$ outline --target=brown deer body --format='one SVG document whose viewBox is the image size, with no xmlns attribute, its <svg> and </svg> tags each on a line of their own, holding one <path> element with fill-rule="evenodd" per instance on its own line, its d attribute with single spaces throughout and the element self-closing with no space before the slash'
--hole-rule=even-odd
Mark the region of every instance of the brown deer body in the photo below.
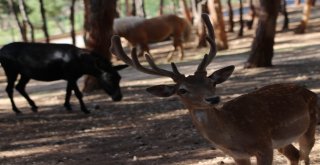
<svg viewBox="0 0 320 165">
<path fill-rule="evenodd" d="M 216 52 L 214 38 L 206 37 L 211 46 L 209 54 L 205 55 L 203 60 L 199 65 L 194 75 L 185 76 L 179 72 L 175 64 L 172 62 L 172 71 L 163 70 L 157 66 L 149 55 L 145 56 L 151 68 L 143 67 L 139 62 L 134 49 L 132 52 L 132 58 L 130 58 L 124 53 L 118 36 L 114 36 L 112 40 L 111 51 L 126 63 L 145 73 L 168 77 L 172 78 L 175 83 L 174 85 L 159 85 L 147 88 L 148 92 L 156 96 L 165 97 L 177 95 L 184 104 L 189 110 L 193 122 L 201 134 L 216 147 L 232 157 L 238 165 L 244 165 L 250 164 L 250 157 L 255 155 L 258 165 L 271 165 L 273 158 L 273 150 L 276 149 L 288 158 L 291 165 L 297 165 L 300 160 L 304 160 L 307 165 L 309 164 L 309 154 L 315 142 L 315 130 L 317 122 L 317 95 L 309 90 L 294 84 L 277 84 L 264 87 L 254 92 L 240 96 L 224 104 L 221 108 L 217 108 L 216 104 L 220 102 L 220 97 L 215 94 L 216 85 L 222 83 L 228 79 L 234 70 L 234 66 L 229 66 L 216 71 L 208 77 L 207 75 L 206 68 L 215 56 Z M 208 29 L 209 36 L 213 36 L 213 29 L 208 16 L 204 13 L 202 17 Z M 291 144 L 295 141 L 299 141 L 300 151 Z"/>
<path fill-rule="evenodd" d="M 127 21 L 128 26 L 123 27 L 123 22 L 121 27 L 117 27 L 117 22 L 115 22 L 114 28 L 115 34 L 125 38 L 134 46 L 140 46 L 140 50 L 139 55 L 143 55 L 144 51 L 150 53 L 148 43 L 155 42 L 159 42 L 171 37 L 173 38 L 173 44 L 175 51 L 180 47 L 180 59 L 182 60 L 184 56 L 182 41 L 188 40 L 190 34 L 191 28 L 188 22 L 184 19 L 172 14 L 148 19 L 132 19 L 132 23 Z M 171 60 L 173 52 L 168 55 L 168 60 Z M 121 20 L 118 21 L 120 24 Z"/>
</svg>

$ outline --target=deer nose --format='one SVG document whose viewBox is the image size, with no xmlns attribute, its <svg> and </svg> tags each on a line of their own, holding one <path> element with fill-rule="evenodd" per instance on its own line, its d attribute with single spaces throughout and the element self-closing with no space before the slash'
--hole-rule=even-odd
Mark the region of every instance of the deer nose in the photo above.
<svg viewBox="0 0 320 165">
<path fill-rule="evenodd" d="M 206 98 L 205 97 L 205 101 L 209 103 L 210 104 L 218 104 L 220 101 L 220 97 L 218 96 L 212 96 L 214 97 Z"/>
</svg>

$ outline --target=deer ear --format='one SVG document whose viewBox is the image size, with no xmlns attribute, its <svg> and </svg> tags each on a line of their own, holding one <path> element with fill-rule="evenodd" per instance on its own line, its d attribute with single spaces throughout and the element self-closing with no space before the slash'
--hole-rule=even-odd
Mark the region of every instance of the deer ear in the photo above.
<svg viewBox="0 0 320 165">
<path fill-rule="evenodd" d="M 174 85 L 155 85 L 157 86 L 153 86 L 146 89 L 146 91 L 152 94 L 153 95 L 160 97 L 167 97 L 171 96 L 175 93 L 176 89 L 176 86 Z"/>
<path fill-rule="evenodd" d="M 211 74 L 209 77 L 211 79 L 217 84 L 219 84 L 227 80 L 231 75 L 235 68 L 236 67 L 232 65 L 227 67 L 226 67 L 218 70 Z"/>
</svg>

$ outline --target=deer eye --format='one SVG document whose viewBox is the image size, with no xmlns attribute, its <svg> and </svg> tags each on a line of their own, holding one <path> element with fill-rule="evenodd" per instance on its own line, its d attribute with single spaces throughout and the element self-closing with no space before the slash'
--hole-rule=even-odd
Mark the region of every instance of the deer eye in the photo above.
<svg viewBox="0 0 320 165">
<path fill-rule="evenodd" d="M 182 88 L 180 89 L 176 92 L 180 95 L 183 95 L 189 92 L 185 89 Z"/>
</svg>

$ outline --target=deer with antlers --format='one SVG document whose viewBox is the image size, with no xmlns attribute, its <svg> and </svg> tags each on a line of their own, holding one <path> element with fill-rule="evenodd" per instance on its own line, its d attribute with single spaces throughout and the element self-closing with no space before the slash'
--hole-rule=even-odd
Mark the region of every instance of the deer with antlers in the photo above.
<svg viewBox="0 0 320 165">
<path fill-rule="evenodd" d="M 219 70 L 208 76 L 206 69 L 216 54 L 216 47 L 213 32 L 213 28 L 208 15 L 203 14 L 202 18 L 207 27 L 209 35 L 207 39 L 211 47 L 209 53 L 205 55 L 194 74 L 194 75 L 185 76 L 179 72 L 175 64 L 171 62 L 172 71 L 165 70 L 158 67 L 149 55 L 144 55 L 151 68 L 142 66 L 139 62 L 135 50 L 132 51 L 131 58 L 127 56 L 123 49 L 118 36 L 113 36 L 110 50 L 127 64 L 142 72 L 155 75 L 169 77 L 176 83 L 173 85 L 159 85 L 147 88 L 148 92 L 156 96 L 165 97 L 177 95 L 188 109 L 194 124 L 203 137 L 230 156 L 232 156 L 236 164 L 243 165 L 251 164 L 250 157 L 255 156 L 258 165 L 271 165 L 273 160 L 273 150 L 276 149 L 281 153 L 287 157 L 291 165 L 297 165 L 301 159 L 308 165 L 309 163 L 309 155 L 315 142 L 315 130 L 317 122 L 317 95 L 309 90 L 294 84 L 277 84 L 266 86 L 256 91 L 241 96 L 225 103 L 220 109 L 215 106 L 220 102 L 220 98 L 215 93 L 216 85 L 222 83 L 228 79 L 234 70 L 235 66 L 228 66 Z M 299 142 L 300 150 L 296 149 L 292 144 L 295 140 Z"/>
</svg>

